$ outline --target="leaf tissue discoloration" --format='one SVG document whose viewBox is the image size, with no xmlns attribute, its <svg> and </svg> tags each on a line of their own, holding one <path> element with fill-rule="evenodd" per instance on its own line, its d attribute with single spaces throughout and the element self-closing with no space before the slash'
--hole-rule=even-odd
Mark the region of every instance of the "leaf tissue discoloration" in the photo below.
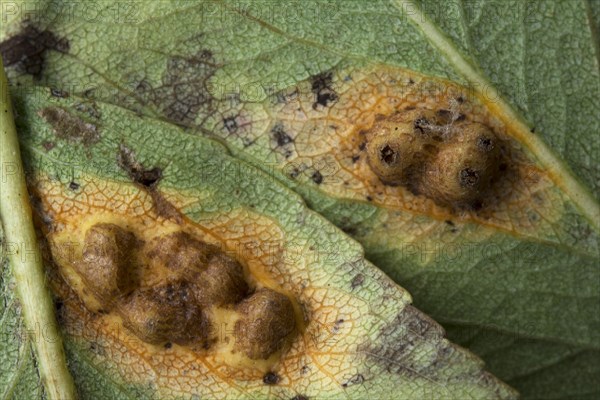
<svg viewBox="0 0 600 400">
<path fill-rule="evenodd" d="M 20 71 L 31 75 L 38 79 L 41 77 L 45 66 L 46 52 L 50 50 L 66 53 L 69 51 L 70 44 L 66 38 L 61 38 L 57 36 L 52 32 L 48 30 L 41 30 L 31 25 L 26 25 L 19 33 L 7 39 L 0 43 L 0 52 L 6 66 L 14 66 Z"/>
<path fill-rule="evenodd" d="M 338 95 L 333 88 L 333 73 L 330 71 L 315 75 L 311 79 L 311 89 L 315 97 L 315 100 L 313 104 L 313 109 L 317 109 L 320 107 L 327 107 L 338 100 Z"/>
<path fill-rule="evenodd" d="M 73 115 L 64 108 L 51 106 L 42 109 L 37 113 L 52 126 L 55 133 L 58 138 L 72 142 L 80 143 L 85 146 L 89 146 L 97 143 L 100 139 L 100 134 L 99 129 L 96 124 L 93 124 Z"/>
</svg>

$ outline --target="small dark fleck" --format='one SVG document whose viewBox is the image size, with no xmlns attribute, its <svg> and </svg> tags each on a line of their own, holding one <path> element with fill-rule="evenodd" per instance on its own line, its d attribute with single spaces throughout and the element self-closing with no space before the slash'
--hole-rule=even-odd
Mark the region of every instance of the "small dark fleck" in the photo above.
<svg viewBox="0 0 600 400">
<path fill-rule="evenodd" d="M 366 196 L 366 200 L 368 201 L 372 201 L 374 199 L 370 196 Z"/>
<path fill-rule="evenodd" d="M 225 128 L 226 128 L 229 133 L 234 133 L 238 130 L 238 125 L 236 121 L 236 117 L 231 116 L 233 117 L 227 117 L 223 119 L 223 123 Z"/>
<path fill-rule="evenodd" d="M 466 168 L 460 171 L 460 182 L 461 186 L 465 187 L 466 186 L 472 187 L 476 185 L 479 179 L 479 174 L 477 171 L 473 170 L 470 168 Z"/>
<path fill-rule="evenodd" d="M 366 142 L 362 142 L 359 146 L 360 147 L 358 147 L 360 151 L 361 151 L 365 150 L 366 146 Z"/>
<path fill-rule="evenodd" d="M 494 144 L 493 140 L 487 137 L 483 136 L 482 136 L 477 139 L 477 145 L 480 150 L 486 152 L 488 152 L 494 149 Z"/>
<path fill-rule="evenodd" d="M 536 129 L 535 127 L 532 127 L 530 130 L 531 133 L 535 133 Z"/>
<path fill-rule="evenodd" d="M 294 168 L 290 173 L 290 177 L 293 179 L 297 178 L 300 172 L 297 168 Z"/>
<path fill-rule="evenodd" d="M 166 344 L 165 342 L 164 348 L 166 349 L 170 349 L 172 348 L 172 344 L 171 342 L 167 342 Z"/>
<path fill-rule="evenodd" d="M 410 85 L 411 85 L 415 83 L 413 79 L 411 78 L 409 78 L 408 83 Z"/>
<path fill-rule="evenodd" d="M 471 208 L 475 211 L 481 210 L 483 206 L 483 202 L 482 201 L 478 199 L 479 200 L 474 200 L 471 204 Z"/>
<path fill-rule="evenodd" d="M 452 114 L 449 110 L 445 109 L 440 109 L 436 111 L 436 114 L 440 117 L 446 119 L 450 119 L 452 115 Z"/>
<path fill-rule="evenodd" d="M 272 129 L 271 132 L 276 142 L 278 147 L 281 147 L 293 142 L 293 138 L 286 133 L 281 123 L 277 123 Z"/>
<path fill-rule="evenodd" d="M 360 156 L 358 155 L 354 155 L 353 157 L 352 155 L 351 161 L 352 159 L 352 163 L 356 163 L 360 158 Z"/>
<path fill-rule="evenodd" d="M 316 184 L 320 184 L 323 182 L 323 178 L 322 174 L 318 171 L 316 171 L 312 174 L 311 178 Z"/>
<path fill-rule="evenodd" d="M 463 96 L 459 96 L 460 97 L 456 98 L 456 101 L 459 103 L 463 103 L 465 100 Z"/>
<path fill-rule="evenodd" d="M 456 117 L 455 121 L 456 121 L 460 122 L 465 120 L 466 119 L 466 115 L 461 113 Z"/>
<path fill-rule="evenodd" d="M 50 92 L 53 97 L 65 98 L 69 97 L 69 93 L 60 89 L 52 88 L 51 87 Z"/>
<path fill-rule="evenodd" d="M 396 161 L 397 156 L 397 152 L 394 151 L 389 145 L 385 145 L 384 147 L 380 149 L 379 156 L 381 160 L 382 161 L 387 164 L 390 165 Z"/>
<path fill-rule="evenodd" d="M 507 170 L 508 167 L 506 163 L 501 163 L 498 168 L 499 168 L 500 171 L 504 171 Z"/>
<path fill-rule="evenodd" d="M 421 118 L 416 119 L 414 123 L 414 128 L 418 130 L 422 133 L 424 133 L 424 129 L 428 127 L 430 124 L 430 122 L 425 118 L 421 117 Z"/>
<path fill-rule="evenodd" d="M 42 143 L 42 147 L 47 151 L 48 151 L 52 150 L 55 146 L 55 143 L 50 141 L 45 141 Z"/>
<path fill-rule="evenodd" d="M 338 98 L 337 93 L 333 90 L 332 86 L 333 80 L 333 76 L 332 72 L 323 72 L 312 77 L 312 85 L 311 87 L 312 91 L 315 95 L 315 101 L 313 104 L 313 109 L 317 109 L 318 106 L 327 107 L 330 103 L 334 103 Z"/>
<path fill-rule="evenodd" d="M 447 220 L 444 222 L 450 226 L 455 226 L 454 222 L 450 220 Z"/>
<path fill-rule="evenodd" d="M 352 385 L 361 384 L 365 381 L 364 376 L 361 374 L 357 374 L 352 377 L 346 382 L 342 384 L 342 387 L 345 388 Z"/>
<path fill-rule="evenodd" d="M 362 285 L 365 279 L 364 275 L 362 274 L 358 274 L 352 279 L 351 284 L 351 289 L 353 290 L 358 287 Z"/>
<path fill-rule="evenodd" d="M 69 189 L 70 189 L 74 191 L 78 190 L 80 187 L 81 186 L 77 183 L 73 181 L 72 180 L 69 184 Z"/>
<path fill-rule="evenodd" d="M 272 372 L 268 372 L 268 373 L 264 375 L 263 379 L 263 383 L 267 384 L 268 385 L 274 385 L 278 383 L 280 379 L 280 377 L 276 374 Z"/>
</svg>

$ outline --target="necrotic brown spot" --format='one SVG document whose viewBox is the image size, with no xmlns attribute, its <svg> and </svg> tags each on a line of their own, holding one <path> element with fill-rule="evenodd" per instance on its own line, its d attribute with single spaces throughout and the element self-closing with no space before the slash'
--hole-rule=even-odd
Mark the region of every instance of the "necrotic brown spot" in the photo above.
<svg viewBox="0 0 600 400">
<path fill-rule="evenodd" d="M 27 25 L 17 34 L 0 43 L 0 53 L 6 66 L 16 66 L 18 70 L 34 76 L 35 78 L 39 79 L 44 69 L 47 51 L 51 50 L 63 53 L 67 53 L 69 49 L 69 43 L 67 39 L 58 37 L 49 30 L 40 30 L 32 25 Z"/>
<path fill-rule="evenodd" d="M 97 143 L 100 139 L 100 133 L 97 126 L 71 114 L 65 109 L 58 107 L 47 107 L 39 111 L 39 115 L 52 126 L 54 132 L 58 138 L 73 142 L 81 143 L 86 146 Z"/>
</svg>

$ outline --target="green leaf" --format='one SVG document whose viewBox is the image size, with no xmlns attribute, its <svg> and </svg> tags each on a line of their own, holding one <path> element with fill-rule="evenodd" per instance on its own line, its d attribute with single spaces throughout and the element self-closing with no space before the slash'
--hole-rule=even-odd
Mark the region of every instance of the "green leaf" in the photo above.
<svg viewBox="0 0 600 400">
<path fill-rule="evenodd" d="M 363 398 L 366 394 L 379 398 L 514 398 L 516 393 L 483 370 L 481 360 L 444 339 L 441 327 L 410 305 L 410 295 L 364 259 L 362 247 L 316 213 L 307 208 L 300 197 L 263 172 L 228 155 L 226 149 L 215 141 L 190 135 L 171 124 L 144 117 L 122 108 L 73 96 L 55 97 L 57 91 L 40 87 L 29 93 L 13 92 L 19 133 L 40 231 L 44 232 L 44 254 L 49 281 L 60 308 L 58 313 L 66 344 L 69 366 L 81 398 L 226 397 L 254 397 Z M 215 337 L 207 349 L 195 349 L 187 345 L 147 343 L 126 326 L 118 307 L 103 303 L 101 312 L 90 306 L 90 295 L 102 302 L 80 271 L 69 267 L 82 262 L 77 249 L 88 245 L 89 226 L 107 222 L 120 224 L 136 234 L 143 247 L 164 232 L 183 230 L 220 246 L 244 262 L 257 289 L 265 286 L 291 297 L 299 310 L 298 331 L 288 347 L 267 360 L 239 361 L 225 347 L 232 341 L 232 325 L 213 325 Z"/>
<path fill-rule="evenodd" d="M 69 41 L 68 51 L 54 43 L 41 60 L 42 72 L 23 74 L 26 66 L 15 61 L 13 76 L 25 84 L 44 84 L 125 107 L 140 113 L 187 127 L 190 134 L 203 134 L 224 142 L 234 155 L 262 169 L 299 193 L 311 207 L 361 242 L 369 259 L 414 294 L 416 304 L 447 326 L 457 340 L 478 332 L 487 337 L 501 334 L 517 340 L 504 351 L 493 353 L 486 346 L 474 347 L 501 377 L 511 381 L 525 396 L 566 398 L 599 392 L 592 373 L 599 364 L 581 356 L 562 361 L 565 353 L 575 354 L 600 348 L 600 294 L 598 204 L 600 175 L 599 104 L 600 94 L 597 2 L 580 1 L 458 2 L 290 2 L 282 13 L 270 2 L 214 2 L 193 4 L 160 3 L 135 7 L 132 15 L 107 6 L 90 18 L 84 5 L 70 9 L 76 17 L 41 18 L 38 29 Z M 312 77 L 331 72 L 333 89 L 341 96 L 357 86 L 343 80 L 347 75 L 367 77 L 374 72 L 447 86 L 455 83 L 502 125 L 530 163 L 540 171 L 546 203 L 541 207 L 525 196 L 508 212 L 508 225 L 471 218 L 389 206 L 390 196 L 368 201 L 365 193 L 348 191 L 339 185 L 339 164 L 318 153 L 336 152 L 336 143 L 326 134 L 330 120 L 323 109 L 311 111 Z M 275 147 L 272 130 L 278 121 L 286 120 L 287 135 L 294 138 L 302 132 L 300 151 L 289 159 Z M 305 121 L 278 106 L 277 99 L 294 93 L 296 87 L 307 105 Z M 515 375 L 516 353 L 541 355 L 533 360 L 526 380 Z M 0 34 L 5 43 L 24 29 L 17 17 Z M 315 169 L 333 166 L 321 185 L 312 180 Z M 568 370 L 582 380 L 576 391 L 559 372 Z M 299 161 L 311 164 L 296 178 L 289 177 Z M 336 102 L 331 115 L 344 118 L 342 101 Z M 342 127 L 352 127 L 355 120 L 335 118 Z M 384 85 L 383 94 L 404 88 Z M 315 126 L 321 135 L 305 134 Z M 358 107 L 367 108 L 371 94 Z"/>
</svg>

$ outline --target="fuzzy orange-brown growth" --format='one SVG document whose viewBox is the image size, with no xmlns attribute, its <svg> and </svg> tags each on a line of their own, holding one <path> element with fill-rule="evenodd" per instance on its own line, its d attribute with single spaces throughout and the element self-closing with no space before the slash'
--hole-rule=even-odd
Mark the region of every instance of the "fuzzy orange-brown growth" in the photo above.
<svg viewBox="0 0 600 400">
<path fill-rule="evenodd" d="M 281 349 L 285 338 L 295 330 L 294 310 L 291 302 L 285 295 L 269 289 L 262 289 L 240 303 L 237 308 L 242 317 L 235 325 L 236 348 L 245 353 L 250 359 L 266 359 L 273 353 Z"/>
</svg>

